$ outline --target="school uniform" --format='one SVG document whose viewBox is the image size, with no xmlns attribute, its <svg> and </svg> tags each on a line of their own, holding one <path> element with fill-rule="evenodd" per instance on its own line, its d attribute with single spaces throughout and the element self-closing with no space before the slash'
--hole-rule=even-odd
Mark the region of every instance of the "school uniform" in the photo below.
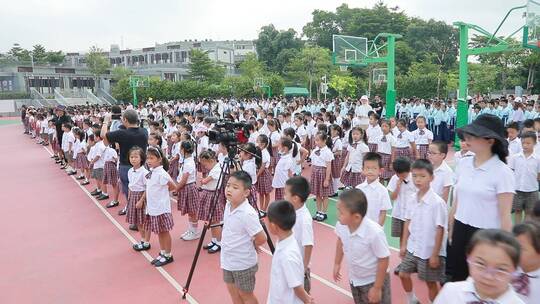
<svg viewBox="0 0 540 304">
<path fill-rule="evenodd" d="M 255 183 L 256 191 L 260 194 L 266 194 L 271 193 L 272 189 L 272 177 L 269 170 L 271 158 L 267 148 L 261 151 L 262 157 L 262 162 L 261 166 L 263 167 L 263 171 L 258 177 L 256 185 Z"/>
<path fill-rule="evenodd" d="M 368 218 L 378 223 L 379 221 L 380 212 L 392 209 L 392 207 L 389 194 L 387 189 L 380 183 L 379 179 L 378 179 L 370 183 L 366 180 L 362 183 L 355 187 L 361 190 L 365 195 L 368 202 L 367 212 L 366 213 L 365 218 Z"/>
<path fill-rule="evenodd" d="M 302 259 L 303 260 L 305 250 L 305 246 L 314 246 L 314 239 L 313 224 L 311 215 L 307 207 L 304 205 L 295 211 L 296 215 L 296 220 L 295 224 L 292 229 L 294 237 L 298 245 Z M 307 270 L 304 274 L 304 288 L 308 293 L 311 289 L 311 285 L 309 265 L 306 265 Z"/>
<path fill-rule="evenodd" d="M 65 159 L 68 160 L 72 159 L 73 155 L 72 156 L 73 150 L 73 145 L 75 141 L 74 133 L 71 131 L 67 132 L 64 132 L 62 136 L 62 142 L 61 146 L 63 153 L 64 151 Z M 70 145 L 71 143 L 71 148 L 69 147 Z"/>
<path fill-rule="evenodd" d="M 327 197 L 335 193 L 335 190 L 333 186 L 332 180 L 329 180 L 329 184 L 328 187 L 324 187 L 324 182 L 326 178 L 326 170 L 327 162 L 331 162 L 334 158 L 334 156 L 330 149 L 326 146 L 322 148 L 316 147 L 311 153 L 310 157 L 312 161 L 312 169 L 310 185 L 311 190 L 311 194 L 312 194 L 318 197 Z"/>
<path fill-rule="evenodd" d="M 348 277 L 353 297 L 355 303 L 367 303 L 367 294 L 375 282 L 378 264 L 378 259 L 390 257 L 389 248 L 384 231 L 377 223 L 366 217 L 364 217 L 360 225 L 355 231 L 351 232 L 348 227 L 337 222 L 335 226 L 335 232 L 343 245 L 343 252 L 348 271 Z M 385 278 L 382 290 L 382 298 L 380 303 L 386 304 L 391 302 L 390 280 L 388 274 Z"/>
<path fill-rule="evenodd" d="M 83 170 L 87 169 L 89 164 L 87 159 L 86 156 L 86 143 L 85 141 L 81 141 L 77 139 L 74 146 L 74 153 L 73 153 L 75 160 L 75 168 L 78 169 Z"/>
<path fill-rule="evenodd" d="M 150 169 L 144 180 L 146 185 L 146 190 L 145 194 L 146 198 L 146 209 L 145 230 L 158 234 L 172 230 L 174 224 L 171 212 L 171 204 L 168 185 L 172 180 L 168 173 L 163 169 L 163 165 Z"/>
<path fill-rule="evenodd" d="M 517 271 L 517 276 L 513 279 L 512 284 L 513 288 L 516 293 L 518 297 L 526 303 L 536 304 L 540 303 L 540 268 L 530 272 L 526 273 L 520 268 Z"/>
<path fill-rule="evenodd" d="M 540 157 L 532 153 L 529 157 L 525 156 L 523 152 L 508 157 L 508 166 L 513 170 L 516 184 L 516 195 L 514 196 L 512 210 L 513 212 L 518 211 L 527 211 L 527 213 L 531 213 L 535 203 L 539 199 L 538 188 L 538 175 L 540 172 Z"/>
<path fill-rule="evenodd" d="M 103 174 L 105 162 L 104 160 L 104 156 L 106 148 L 102 141 L 101 141 L 94 143 L 93 150 L 93 156 L 91 160 L 99 156 L 99 159 L 95 162 L 94 163 L 92 169 L 92 178 L 93 178 L 100 181 L 103 180 Z"/>
<path fill-rule="evenodd" d="M 394 201 L 394 205 L 392 209 L 392 213 L 391 234 L 392 237 L 401 237 L 403 231 L 403 227 L 405 222 L 405 216 L 408 209 L 408 205 L 411 201 L 410 198 L 415 192 L 416 194 L 417 189 L 413 182 L 411 173 L 401 184 L 400 189 L 397 197 Z M 396 191 L 399 178 L 397 175 L 393 175 L 388 183 L 387 188 L 391 193 Z"/>
<path fill-rule="evenodd" d="M 406 157 L 413 161 L 414 158 L 411 149 L 411 145 L 414 141 L 414 137 L 413 137 L 412 133 L 405 129 L 402 133 L 401 131 L 396 135 L 395 140 L 395 142 L 393 146 L 395 149 L 395 157 Z"/>
<path fill-rule="evenodd" d="M 376 152 L 377 150 L 377 141 L 379 137 L 383 134 L 381 127 L 377 124 L 375 127 L 370 124 L 367 129 L 366 132 L 368 143 L 369 151 L 372 152 Z"/>
<path fill-rule="evenodd" d="M 381 157 L 382 161 L 383 169 L 384 169 L 380 177 L 385 180 L 389 179 L 394 174 L 391 162 L 392 149 L 395 145 L 396 138 L 390 133 L 386 135 L 381 135 L 378 140 L 377 147 L 377 151 Z"/>
<path fill-rule="evenodd" d="M 290 236 L 278 242 L 275 249 L 272 259 L 271 270 L 270 283 L 267 302 L 269 304 L 287 303 L 296 304 L 303 304 L 302 300 L 295 295 L 294 288 L 301 286 L 304 282 L 304 270 L 303 259 L 298 246 L 293 235 Z"/>
<path fill-rule="evenodd" d="M 282 155 L 279 160 L 275 168 L 274 174 L 272 182 L 272 186 L 275 190 L 275 200 L 282 200 L 284 196 L 284 190 L 286 181 L 289 179 L 289 173 L 293 174 L 295 165 L 292 156 L 292 152 Z"/>
<path fill-rule="evenodd" d="M 171 177 L 171 178 L 175 179 L 178 177 L 179 173 L 179 165 L 180 159 L 179 161 L 180 155 L 180 142 L 179 142 L 172 144 L 172 145 L 170 153 L 170 158 L 173 158 L 178 155 L 179 157 L 176 159 L 170 162 L 168 172 Z"/>
<path fill-rule="evenodd" d="M 433 179 L 431 183 L 431 188 L 435 193 L 441 197 L 443 197 L 443 192 L 445 187 L 450 187 L 453 185 L 454 177 L 454 172 L 447 163 L 443 160 L 440 166 L 434 169 L 433 173 Z"/>
<path fill-rule="evenodd" d="M 516 139 L 510 140 L 509 138 L 507 139 L 508 143 L 508 149 L 509 155 L 513 155 L 522 152 L 522 146 L 521 139 L 518 137 L 514 138 Z"/>
<path fill-rule="evenodd" d="M 348 151 L 349 158 L 344 171 L 341 177 L 341 182 L 346 186 L 351 187 L 355 187 L 362 182 L 366 179 L 362 173 L 363 161 L 363 157 L 365 153 L 369 152 L 369 148 L 363 141 L 350 144 L 347 149 Z"/>
<path fill-rule="evenodd" d="M 212 169 L 208 171 L 208 177 L 212 177 L 211 181 L 205 184 L 201 185 L 201 190 L 199 194 L 199 204 L 198 209 L 197 218 L 201 220 L 206 220 L 214 223 L 223 221 L 223 214 L 225 205 L 222 203 L 222 199 L 215 203 L 211 218 L 209 218 L 212 208 L 213 202 L 217 196 L 216 189 L 221 172 L 221 167 L 219 163 L 217 163 Z M 219 195 L 223 195 L 222 193 Z"/>
<path fill-rule="evenodd" d="M 463 150 L 461 150 L 454 153 L 454 163 L 455 167 L 457 167 L 459 163 L 463 158 L 470 157 L 475 155 L 475 153 L 471 151 L 468 151 L 464 153 Z"/>
<path fill-rule="evenodd" d="M 465 249 L 473 235 L 478 229 L 501 229 L 501 223 L 497 195 L 503 193 L 515 193 L 515 178 L 511 169 L 494 154 L 492 158 L 478 167 L 474 166 L 475 157 L 467 157 L 462 159 L 456 169 L 455 193 L 458 204 L 456 211 L 451 245 L 448 251 L 448 273 L 453 281 L 464 280 L 468 275 L 468 268 L 465 255 Z"/>
<path fill-rule="evenodd" d="M 432 131 L 429 130 L 425 128 L 424 129 L 420 129 L 418 128 L 412 132 L 412 135 L 418 151 L 420 160 L 421 159 L 427 159 L 427 154 L 429 146 L 434 137 Z"/>
<path fill-rule="evenodd" d="M 251 205 L 256 209 L 257 209 L 257 205 L 256 184 L 258 182 L 257 177 L 257 169 L 256 165 L 255 158 L 252 158 L 247 160 L 243 161 L 242 166 L 242 170 L 248 173 L 250 176 L 252 180 L 252 186 L 250 190 L 250 195 L 248 196 L 248 200 L 250 204 Z"/>
<path fill-rule="evenodd" d="M 207 150 L 210 149 L 210 145 L 208 136 L 203 136 L 197 140 L 197 153 L 196 157 L 200 156 L 202 152 Z M 207 167 L 202 166 L 200 162 L 197 162 L 197 170 L 202 173 L 203 177 L 206 177 L 208 174 L 208 169 L 205 168 Z"/>
<path fill-rule="evenodd" d="M 128 194 L 127 199 L 126 218 L 126 222 L 132 225 L 144 225 L 145 219 L 145 208 L 136 209 L 137 202 L 141 199 L 144 194 L 145 190 L 145 177 L 149 172 L 145 167 L 141 167 L 136 170 L 133 167 L 128 170 Z"/>
<path fill-rule="evenodd" d="M 199 206 L 199 193 L 198 189 L 196 185 L 196 179 L 197 175 L 196 166 L 194 158 L 191 156 L 183 159 L 182 163 L 179 168 L 177 179 L 177 182 L 180 182 L 183 178 L 184 174 L 189 174 L 185 185 L 181 189 L 177 191 L 178 198 L 177 199 L 177 207 L 182 215 L 189 214 L 194 215 L 198 213 Z"/>
<path fill-rule="evenodd" d="M 220 263 L 223 270 L 223 276 L 225 283 L 232 284 L 245 292 L 253 292 L 255 285 L 255 274 L 258 268 L 257 264 L 258 260 L 257 254 L 252 240 L 254 236 L 262 231 L 263 229 L 259 220 L 259 216 L 254 208 L 246 200 L 233 209 L 231 203 L 227 202 L 224 210 L 222 239 L 221 243 L 222 249 L 220 257 Z"/>
<path fill-rule="evenodd" d="M 338 137 L 332 139 L 333 144 L 332 149 L 333 154 L 334 152 L 334 158 L 331 163 L 331 174 L 333 179 L 337 179 L 340 177 L 341 171 L 343 164 L 342 159 L 342 155 L 336 155 L 336 152 L 337 153 L 341 154 L 343 147 L 341 139 Z M 336 185 L 334 185 L 334 188 L 336 188 Z M 333 189 L 336 190 L 338 189 Z"/>
<path fill-rule="evenodd" d="M 445 270 L 446 244 L 448 224 L 448 211 L 446 202 L 431 189 L 420 198 L 417 192 L 410 197 L 411 201 L 408 206 L 405 216 L 406 221 L 410 221 L 408 229 L 410 233 L 407 242 L 407 253 L 398 268 L 400 272 L 409 273 L 417 273 L 420 280 L 428 282 L 439 282 L 442 278 Z M 440 250 L 438 254 L 440 258 L 440 265 L 436 268 L 429 267 L 429 259 L 432 255 L 436 240 L 436 233 L 438 228 L 443 228 L 443 237 Z"/>
<path fill-rule="evenodd" d="M 436 304 L 461 304 L 465 303 L 478 304 L 486 303 L 507 304 L 525 304 L 525 302 L 520 299 L 510 285 L 506 292 L 496 299 L 482 299 L 476 290 L 473 279 L 470 277 L 463 281 L 450 283 L 446 283 L 440 291 L 433 303 Z"/>
<path fill-rule="evenodd" d="M 280 157 L 279 152 L 277 146 L 276 147 L 272 146 L 276 144 L 280 141 L 281 137 L 280 133 L 278 131 L 275 131 L 271 132 L 269 136 L 268 136 L 270 141 L 269 146 L 272 150 L 271 162 L 270 165 L 271 171 L 273 171 L 278 162 Z"/>
<path fill-rule="evenodd" d="M 103 159 L 104 163 L 104 167 L 103 182 L 104 184 L 108 184 L 114 187 L 118 184 L 118 174 L 116 161 L 118 157 L 116 150 L 110 147 L 107 147 L 104 153 Z"/>
</svg>

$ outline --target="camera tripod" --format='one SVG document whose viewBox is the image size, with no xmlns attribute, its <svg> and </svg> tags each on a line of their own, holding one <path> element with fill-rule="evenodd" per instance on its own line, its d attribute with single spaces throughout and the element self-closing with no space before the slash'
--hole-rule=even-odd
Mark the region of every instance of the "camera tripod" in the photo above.
<svg viewBox="0 0 540 304">
<path fill-rule="evenodd" d="M 227 156 L 221 166 L 221 169 L 216 188 L 212 196 L 210 204 L 210 212 L 205 222 L 201 233 L 196 251 L 192 263 L 185 286 L 184 285 L 182 299 L 185 299 L 189 289 L 200 254 L 206 234 L 209 228 L 221 226 L 224 224 L 222 223 L 211 225 L 212 216 L 219 202 L 219 199 L 225 186 L 225 176 L 230 174 L 230 168 L 235 168 L 241 170 L 241 165 L 239 161 L 235 159 L 235 154 L 236 156 L 239 149 L 255 157 L 259 157 L 235 145 L 227 146 Z M 264 222 L 260 216 L 260 213 L 257 204 L 254 204 L 262 226 L 263 230 L 267 237 L 267 243 L 272 253 L 274 253 L 275 249 L 267 228 Z"/>
</svg>

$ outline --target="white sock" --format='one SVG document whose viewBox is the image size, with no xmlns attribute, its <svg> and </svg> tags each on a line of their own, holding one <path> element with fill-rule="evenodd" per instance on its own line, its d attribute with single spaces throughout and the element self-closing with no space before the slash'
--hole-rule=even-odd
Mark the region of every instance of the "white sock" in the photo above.
<svg viewBox="0 0 540 304">
<path fill-rule="evenodd" d="M 172 254 L 170 253 L 172 252 L 168 252 L 168 253 L 164 251 L 162 252 L 165 254 L 162 254 L 166 257 L 171 257 Z"/>
<path fill-rule="evenodd" d="M 105 192 L 102 192 L 102 195 L 109 195 Z"/>
<path fill-rule="evenodd" d="M 414 292 L 406 292 L 406 296 L 407 294 L 408 301 L 412 301 L 416 298 L 414 294 Z"/>
<path fill-rule="evenodd" d="M 212 238 L 211 241 L 211 242 L 216 243 L 217 241 L 217 239 L 216 238 Z"/>
<path fill-rule="evenodd" d="M 216 239 L 214 242 L 215 244 L 220 246 L 221 244 L 221 242 Z"/>
<path fill-rule="evenodd" d="M 336 193 L 337 193 L 339 186 L 339 178 L 334 178 L 333 181 L 333 186 Z"/>
<path fill-rule="evenodd" d="M 189 230 L 193 232 L 194 233 L 196 232 L 197 228 L 197 222 L 189 222 Z"/>
</svg>

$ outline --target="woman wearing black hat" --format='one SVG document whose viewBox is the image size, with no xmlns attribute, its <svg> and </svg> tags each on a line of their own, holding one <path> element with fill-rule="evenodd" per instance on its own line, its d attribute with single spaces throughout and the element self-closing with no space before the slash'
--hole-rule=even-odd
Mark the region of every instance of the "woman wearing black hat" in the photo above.
<svg viewBox="0 0 540 304">
<path fill-rule="evenodd" d="M 511 169 L 506 165 L 506 159 L 508 152 L 504 125 L 498 117 L 490 114 L 482 114 L 474 122 L 462 128 L 457 130 L 459 137 L 466 141 L 471 151 L 475 153 L 474 157 L 465 158 L 460 161 L 456 169 L 456 176 L 455 195 L 449 221 L 449 239 L 447 272 L 451 281 L 462 281 L 468 277 L 468 267 L 465 254 L 466 248 L 472 236 L 477 230 L 495 228 L 510 231 L 512 226 L 511 217 L 511 209 L 515 186 L 514 175 Z"/>
</svg>

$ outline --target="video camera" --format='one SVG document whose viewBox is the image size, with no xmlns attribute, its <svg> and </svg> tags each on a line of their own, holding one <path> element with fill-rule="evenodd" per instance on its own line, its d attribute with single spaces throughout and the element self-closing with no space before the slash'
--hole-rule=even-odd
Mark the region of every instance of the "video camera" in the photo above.
<svg viewBox="0 0 540 304">
<path fill-rule="evenodd" d="M 210 143 L 215 144 L 221 143 L 228 147 L 233 146 L 240 144 L 247 143 L 249 135 L 246 129 L 246 124 L 242 122 L 235 122 L 228 120 L 216 120 L 215 124 L 213 129 L 208 131 L 207 133 Z"/>
</svg>

